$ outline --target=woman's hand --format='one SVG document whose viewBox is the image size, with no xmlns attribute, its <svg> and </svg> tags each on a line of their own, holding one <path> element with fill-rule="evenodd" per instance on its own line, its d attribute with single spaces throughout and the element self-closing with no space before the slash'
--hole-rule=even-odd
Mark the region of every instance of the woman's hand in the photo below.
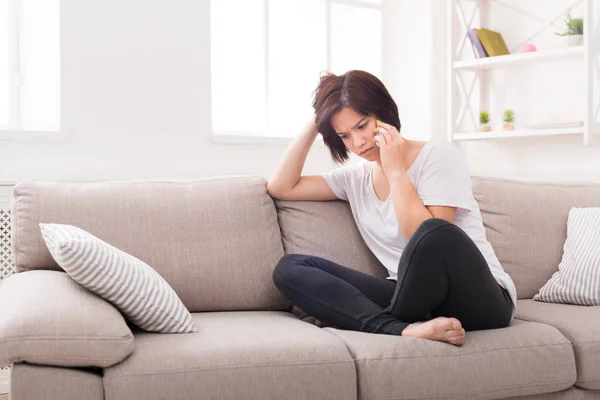
<svg viewBox="0 0 600 400">
<path fill-rule="evenodd" d="M 407 143 L 395 127 L 377 120 L 377 126 L 375 130 L 377 134 L 374 139 L 377 145 L 380 149 L 381 163 L 385 173 L 389 177 L 395 173 L 400 172 L 406 172 L 405 162 L 407 153 Z"/>
</svg>

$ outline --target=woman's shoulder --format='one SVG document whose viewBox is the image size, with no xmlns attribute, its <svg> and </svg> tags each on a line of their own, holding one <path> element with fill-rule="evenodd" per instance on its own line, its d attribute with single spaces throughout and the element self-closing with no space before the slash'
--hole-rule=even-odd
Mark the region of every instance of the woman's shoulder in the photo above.
<svg viewBox="0 0 600 400">
<path fill-rule="evenodd" d="M 426 153 L 424 158 L 425 158 L 427 163 L 437 163 L 447 161 L 455 161 L 462 160 L 462 155 L 457 147 L 452 143 L 448 141 L 444 140 L 431 140 L 426 142 L 422 149 Z"/>
<path fill-rule="evenodd" d="M 452 153 L 458 152 L 458 149 L 453 143 L 446 140 L 438 139 L 430 140 L 425 143 L 424 148 L 429 148 L 430 151 L 443 152 L 454 152 Z"/>
<path fill-rule="evenodd" d="M 359 179 L 367 176 L 369 172 L 371 167 L 371 163 L 365 160 L 359 160 L 359 161 L 339 166 L 329 171 L 328 174 L 332 174 L 340 176 L 345 178 L 347 182 L 353 182 Z"/>
</svg>

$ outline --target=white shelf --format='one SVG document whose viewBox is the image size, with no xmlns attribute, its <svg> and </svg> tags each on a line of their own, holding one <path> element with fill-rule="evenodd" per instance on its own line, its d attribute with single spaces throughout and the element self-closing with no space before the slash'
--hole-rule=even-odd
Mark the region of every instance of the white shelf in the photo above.
<svg viewBox="0 0 600 400">
<path fill-rule="evenodd" d="M 498 131 L 483 132 L 457 133 L 453 135 L 453 140 L 478 140 L 502 138 L 515 138 L 524 137 L 545 136 L 568 135 L 583 135 L 583 127 L 578 127 L 561 128 L 547 129 L 523 129 L 511 131 L 497 130 Z"/>
<path fill-rule="evenodd" d="M 453 63 L 454 69 L 461 70 L 470 70 L 474 71 L 481 70 L 487 70 L 497 68 L 503 68 L 521 65 L 528 62 L 547 61 L 554 61 L 572 59 L 579 57 L 583 57 L 584 53 L 584 46 L 575 46 L 562 49 L 547 51 L 539 51 L 524 53 L 518 53 L 500 56 L 488 57 L 465 61 L 457 61 Z"/>
</svg>

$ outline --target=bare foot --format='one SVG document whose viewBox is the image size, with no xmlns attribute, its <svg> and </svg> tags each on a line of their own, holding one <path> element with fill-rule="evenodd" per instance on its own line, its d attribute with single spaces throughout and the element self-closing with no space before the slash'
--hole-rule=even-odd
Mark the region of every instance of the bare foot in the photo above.
<svg viewBox="0 0 600 400">
<path fill-rule="evenodd" d="M 315 318 L 315 325 L 321 328 L 334 326 L 326 322 Z"/>
<path fill-rule="evenodd" d="M 464 343 L 465 335 L 465 331 L 462 327 L 461 323 L 456 318 L 438 317 L 429 321 L 413 323 L 407 326 L 402 332 L 401 336 L 409 336 L 445 342 L 447 342 L 460 347 Z"/>
</svg>

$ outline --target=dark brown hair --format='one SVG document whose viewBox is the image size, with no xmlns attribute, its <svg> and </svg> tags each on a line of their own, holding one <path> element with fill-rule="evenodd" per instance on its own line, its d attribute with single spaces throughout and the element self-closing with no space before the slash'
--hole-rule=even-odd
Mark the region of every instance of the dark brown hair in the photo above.
<svg viewBox="0 0 600 400">
<path fill-rule="evenodd" d="M 351 70 L 342 75 L 337 76 L 331 73 L 321 76 L 320 81 L 314 93 L 313 107 L 316 115 L 316 123 L 318 131 L 323 135 L 324 142 L 329 149 L 333 160 L 339 164 L 349 159 L 348 151 L 342 140 L 336 133 L 330 123 L 331 117 L 345 107 L 349 107 L 363 116 L 374 115 L 380 120 L 394 126 L 400 131 L 401 125 L 396 104 L 383 84 L 378 78 L 368 72 L 357 70 Z"/>
</svg>

